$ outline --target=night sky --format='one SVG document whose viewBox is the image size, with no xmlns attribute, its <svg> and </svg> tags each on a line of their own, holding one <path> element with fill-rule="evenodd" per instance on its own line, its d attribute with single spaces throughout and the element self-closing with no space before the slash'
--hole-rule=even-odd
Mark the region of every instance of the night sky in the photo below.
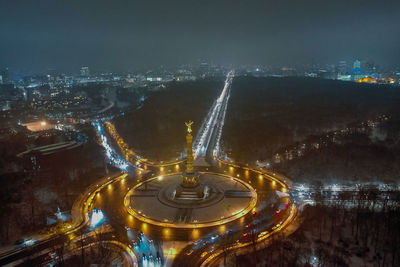
<svg viewBox="0 0 400 267">
<path fill-rule="evenodd" d="M 92 69 L 117 71 L 151 67 L 160 65 L 173 66 L 180 64 L 195 63 L 200 59 L 222 64 L 265 64 L 336 63 L 340 60 L 353 60 L 357 58 L 365 60 L 372 60 L 382 65 L 392 65 L 400 62 L 400 0 L 264 0 L 260 1 L 190 0 L 129 1 L 115 0 L 45 0 L 1 0 L 0 5 L 0 68 L 8 66 L 12 68 L 36 71 L 52 68 L 65 71 L 76 71 L 80 66 L 87 65 Z"/>
</svg>

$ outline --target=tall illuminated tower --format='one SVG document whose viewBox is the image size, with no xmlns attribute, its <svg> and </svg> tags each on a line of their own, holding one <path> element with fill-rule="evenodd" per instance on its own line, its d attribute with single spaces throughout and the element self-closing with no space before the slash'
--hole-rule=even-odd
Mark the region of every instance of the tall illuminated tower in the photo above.
<svg viewBox="0 0 400 267">
<path fill-rule="evenodd" d="M 183 180 L 181 185 L 185 188 L 193 188 L 199 186 L 199 176 L 194 170 L 193 164 L 194 160 L 192 147 L 192 143 L 193 137 L 191 133 L 192 131 L 191 127 L 193 123 L 193 121 L 188 121 L 190 122 L 185 122 L 187 129 L 186 141 L 187 143 L 187 158 L 186 169 L 182 176 Z"/>
<path fill-rule="evenodd" d="M 191 126 L 193 123 L 193 121 L 188 121 L 190 122 L 185 122 L 185 124 L 187 127 L 187 133 L 186 137 L 187 145 L 187 160 L 186 169 L 186 173 L 193 173 L 193 163 L 194 159 L 193 155 L 192 144 L 193 137 L 191 134 L 192 131 Z"/>
<path fill-rule="evenodd" d="M 194 159 L 193 155 L 192 144 L 193 137 L 191 133 L 192 131 L 191 127 L 194 122 L 190 121 L 185 123 L 187 127 L 186 143 L 187 141 L 187 157 L 186 170 L 182 174 L 182 182 L 176 187 L 175 192 L 175 199 L 190 200 L 199 200 L 203 198 L 205 189 L 204 185 L 200 184 L 199 175 L 194 169 L 193 162 L 194 164 Z"/>
</svg>

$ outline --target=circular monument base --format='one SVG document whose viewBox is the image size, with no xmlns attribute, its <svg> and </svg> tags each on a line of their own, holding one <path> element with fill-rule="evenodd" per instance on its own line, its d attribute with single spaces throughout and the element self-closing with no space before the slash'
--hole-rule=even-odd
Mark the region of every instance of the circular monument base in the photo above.
<svg viewBox="0 0 400 267">
<path fill-rule="evenodd" d="M 129 191 L 125 198 L 125 203 L 130 214 L 141 221 L 160 226 L 179 228 L 193 228 L 214 226 L 230 222 L 243 216 L 253 209 L 256 203 L 257 195 L 254 189 L 247 183 L 239 179 L 225 175 L 213 173 L 199 173 L 200 184 L 194 190 L 203 192 L 202 197 L 197 196 L 178 197 L 175 193 L 181 189 L 182 176 L 179 174 L 175 174 L 162 177 L 156 177 L 148 180 L 137 185 Z"/>
</svg>

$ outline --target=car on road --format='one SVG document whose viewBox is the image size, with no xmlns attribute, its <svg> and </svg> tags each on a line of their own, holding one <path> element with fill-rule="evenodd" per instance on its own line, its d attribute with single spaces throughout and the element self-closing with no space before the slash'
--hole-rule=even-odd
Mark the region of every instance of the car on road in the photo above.
<svg viewBox="0 0 400 267">
<path fill-rule="evenodd" d="M 218 235 L 213 235 L 212 237 L 211 235 L 211 240 L 214 240 L 218 238 Z"/>
</svg>

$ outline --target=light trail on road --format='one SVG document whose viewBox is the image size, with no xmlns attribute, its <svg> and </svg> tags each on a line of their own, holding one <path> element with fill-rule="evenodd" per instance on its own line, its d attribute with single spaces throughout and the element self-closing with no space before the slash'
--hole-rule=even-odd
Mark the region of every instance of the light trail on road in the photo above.
<svg viewBox="0 0 400 267">
<path fill-rule="evenodd" d="M 104 133 L 103 128 L 100 122 L 95 120 L 92 124 L 96 130 L 98 134 L 100 141 L 100 142 L 103 147 L 105 151 L 105 153 L 110 162 L 123 171 L 127 171 L 128 167 L 129 167 L 129 163 L 117 154 L 110 144 L 108 143 L 108 139 L 106 135 Z"/>
<path fill-rule="evenodd" d="M 204 156 L 207 150 L 215 128 L 218 128 L 218 133 L 217 131 L 216 138 L 217 138 L 215 148 L 213 148 L 213 153 L 218 153 L 220 146 L 220 139 L 226 111 L 227 104 L 230 94 L 230 89 L 231 85 L 234 75 L 234 71 L 230 71 L 227 75 L 222 92 L 213 105 L 208 114 L 199 131 L 199 133 L 196 137 L 194 144 L 194 159 L 200 156 Z"/>
</svg>

